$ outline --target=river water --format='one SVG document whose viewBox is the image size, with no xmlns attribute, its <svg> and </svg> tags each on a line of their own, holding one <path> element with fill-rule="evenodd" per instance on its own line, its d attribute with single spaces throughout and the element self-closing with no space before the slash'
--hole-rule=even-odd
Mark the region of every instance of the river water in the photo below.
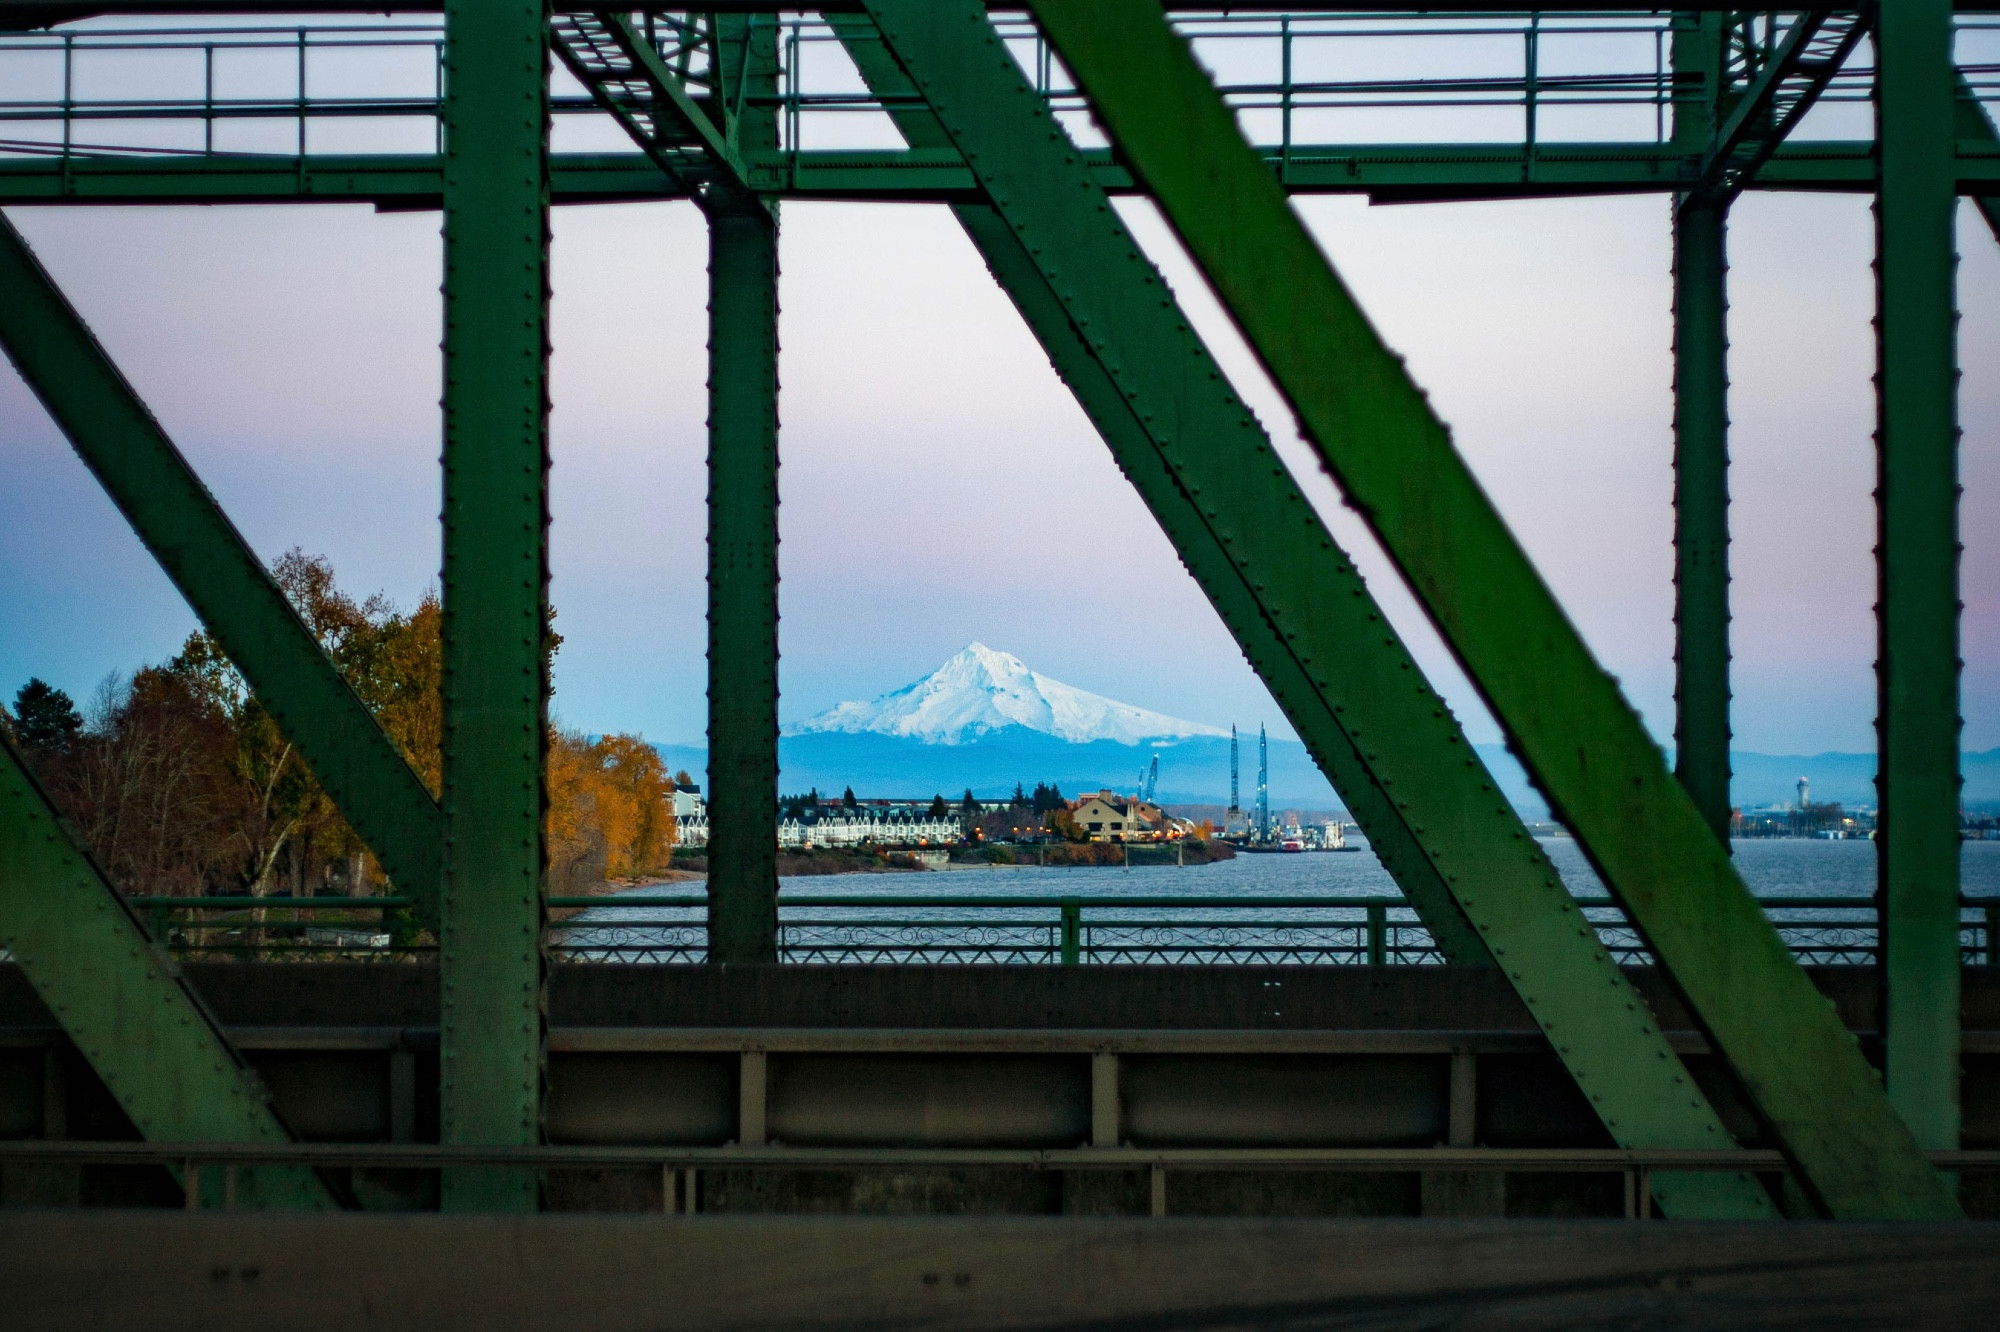
<svg viewBox="0 0 2000 1332">
<path fill-rule="evenodd" d="M 1119 868 L 955 867 L 947 872 L 787 877 L 780 882 L 784 895 L 1101 897 L 1106 896 L 1360 896 L 1397 894 L 1396 885 L 1363 843 L 1359 852 L 1243 855 L 1211 865 Z M 1748 839 L 1734 843 L 1734 859 L 1753 892 L 1760 897 L 1869 896 L 1875 889 L 1875 847 L 1866 840 Z M 2000 842 L 1968 842 L 1962 848 L 1962 892 L 1973 897 L 2000 897 Z M 1566 883 L 1580 896 L 1599 896 L 1605 891 L 1572 839 L 1544 838 L 1541 843 Z"/>
<path fill-rule="evenodd" d="M 1336 898 L 1398 896 L 1396 886 L 1371 853 L 1364 849 L 1348 853 L 1254 854 L 1208 865 L 1086 868 L 968 867 L 943 871 L 788 877 L 780 881 L 782 899 L 872 898 L 874 906 L 796 906 L 786 914 L 785 956 L 802 961 L 1052 960 L 1057 898 L 1093 899 L 1084 942 L 1091 959 L 1117 961 L 1212 960 L 1217 949 L 1256 953 L 1264 961 L 1357 961 L 1363 913 L 1357 908 L 1212 905 L 1191 910 L 1119 904 L 1118 899 Z M 1847 898 L 1856 904 L 1780 922 L 1789 942 L 1819 962 L 1864 960 L 1871 939 L 1876 850 L 1871 842 L 1758 839 L 1735 843 L 1734 859 L 1759 898 Z M 704 956 L 703 906 L 619 906 L 617 897 L 698 895 L 698 882 L 626 890 L 570 919 L 561 934 L 567 955 L 578 960 L 688 962 Z M 1977 842 L 1963 845 L 1963 891 L 1970 897 L 2000 900 L 2000 842 Z M 1573 893 L 1602 896 L 1603 888 L 1570 838 L 1547 838 L 1541 844 Z M 1387 916 L 1398 961 L 1434 960 L 1409 908 L 1391 908 Z M 1615 952 L 1638 943 L 1611 908 L 1589 908 Z M 936 902 L 946 898 L 1020 899 L 1021 906 L 949 907 Z"/>
</svg>

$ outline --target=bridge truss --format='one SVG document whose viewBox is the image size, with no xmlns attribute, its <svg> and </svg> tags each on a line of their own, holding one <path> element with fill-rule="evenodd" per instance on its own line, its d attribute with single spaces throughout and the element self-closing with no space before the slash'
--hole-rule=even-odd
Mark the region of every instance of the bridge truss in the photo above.
<svg viewBox="0 0 2000 1332">
<path fill-rule="evenodd" d="M 442 1132 L 446 1145 L 502 1151 L 541 1144 L 546 1045 L 543 857 L 549 208 L 598 200 L 692 200 L 710 222 L 709 650 L 712 831 L 707 956 L 721 965 L 776 964 L 778 229 L 785 199 L 882 200 L 949 206 L 1451 963 L 1502 972 L 1622 1149 L 1715 1152 L 1739 1143 L 1476 758 L 1462 731 L 1109 201 L 1133 193 L 1154 201 L 1429 617 L 1783 1156 L 1782 1196 L 1748 1173 L 1664 1171 L 1652 1187 L 1677 1217 L 1950 1218 L 1959 1204 L 1926 1154 L 1959 1147 L 1958 580 L 1954 209 L 1968 195 L 2000 229 L 1999 67 L 1968 56 L 2000 28 L 1978 8 L 1930 0 L 1760 11 L 1693 3 L 1673 12 L 1604 0 L 1522 12 L 1475 0 L 1293 5 L 1240 16 L 1162 0 L 859 0 L 804 13 L 747 0 L 695 9 L 538 1 L 0 0 L 0 205 L 343 202 L 442 210 L 444 234 L 443 785 L 435 799 L 364 710 L 169 438 L 11 227 L 0 223 L 0 345 L 439 940 Z M 1878 214 L 1882 1073 L 1877 1075 L 1751 897 L 1728 857 L 1727 210 L 1744 189 L 1872 193 Z M 1404 202 L 1653 193 L 1674 198 L 1677 767 L 1673 772 L 1470 473 L 1443 424 L 1287 203 L 1317 191 Z M 16 754 L 0 760 L 0 940 L 148 1138 L 209 1143 L 276 1141 L 286 1134 L 225 1033 L 66 834 Z M 533 1170 L 461 1163 L 445 1171 L 447 1209 L 533 1210 Z M 239 1199 L 279 1206 L 337 1202 L 301 1167 L 249 1171 Z M 1483 52 L 1483 76 L 1398 76 L 1375 55 L 1398 47 Z M 1872 106 L 1872 138 L 1801 138 L 1814 108 Z M 136 53 L 179 72 L 138 94 L 103 72 Z M 1466 128 L 1450 143 L 1405 131 L 1422 116 Z"/>
</svg>

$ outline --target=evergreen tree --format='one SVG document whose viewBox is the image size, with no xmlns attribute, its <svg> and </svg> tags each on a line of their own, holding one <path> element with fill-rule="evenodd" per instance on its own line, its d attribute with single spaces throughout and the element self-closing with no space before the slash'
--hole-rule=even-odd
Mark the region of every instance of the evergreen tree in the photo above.
<svg viewBox="0 0 2000 1332">
<path fill-rule="evenodd" d="M 47 754 L 66 754 L 73 749 L 83 729 L 83 719 L 68 694 L 32 677 L 17 693 L 14 710 L 13 729 L 18 743 L 25 749 Z"/>
<path fill-rule="evenodd" d="M 859 809 L 859 801 L 852 787 L 848 786 L 844 789 L 841 799 L 841 805 L 850 810 Z"/>
<path fill-rule="evenodd" d="M 941 794 L 935 794 L 928 810 L 928 817 L 933 820 L 940 820 L 949 817 L 949 808 Z"/>
<path fill-rule="evenodd" d="M 976 815 L 979 811 L 979 803 L 970 788 L 966 788 L 960 804 L 961 812 L 967 815 Z"/>
<path fill-rule="evenodd" d="M 1011 807 L 1018 809 L 1028 806 L 1029 799 L 1022 785 L 1018 781 L 1011 800 Z"/>
</svg>

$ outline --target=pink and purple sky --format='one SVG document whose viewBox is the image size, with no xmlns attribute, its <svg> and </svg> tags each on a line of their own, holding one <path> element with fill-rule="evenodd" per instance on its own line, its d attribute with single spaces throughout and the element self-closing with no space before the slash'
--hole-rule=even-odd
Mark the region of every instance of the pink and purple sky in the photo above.
<svg viewBox="0 0 2000 1332">
<path fill-rule="evenodd" d="M 952 221 L 935 206 L 787 205 L 784 249 L 783 684 L 788 718 L 905 683 L 974 638 L 1005 648 L 1055 677 L 1144 706 L 1215 723 L 1276 721 L 1276 710 Z M 257 549 L 268 558 L 295 544 L 332 557 L 349 586 L 409 601 L 433 581 L 438 561 L 438 216 L 325 207 L 9 211 Z M 1671 730 L 1668 228 L 1664 198 L 1383 207 L 1337 198 L 1302 203 L 1322 242 L 1453 426 L 1460 446 L 1582 629 L 1661 736 Z M 554 592 L 565 636 L 554 705 L 567 724 L 689 742 L 703 733 L 704 241 L 693 208 L 672 204 L 559 209 L 554 256 Z M 1732 230 L 1735 635 L 1738 747 L 1773 753 L 1872 745 L 1871 219 L 1862 198 L 1758 194 L 1738 205 Z M 16 378 L 2 373 L 0 408 L 9 472 L 0 503 L 0 685 L 40 674 L 84 699 L 105 675 L 168 656 L 194 620 Z M 1966 748 L 2000 746 L 2000 246 L 1969 208 L 1961 220 Z M 1496 734 L 1302 449 L 1288 453 L 1480 739 Z M 1150 213 L 1127 212 L 1278 436 L 1290 426 Z M 1085 576 L 1129 593 L 1101 599 L 1080 590 Z"/>
</svg>

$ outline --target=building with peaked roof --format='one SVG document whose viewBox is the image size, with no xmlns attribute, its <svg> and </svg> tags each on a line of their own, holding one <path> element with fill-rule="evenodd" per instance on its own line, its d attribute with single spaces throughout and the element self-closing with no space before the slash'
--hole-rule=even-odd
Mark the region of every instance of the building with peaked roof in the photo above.
<svg viewBox="0 0 2000 1332">
<path fill-rule="evenodd" d="M 1171 823 L 1159 806 L 1133 798 L 1123 797 L 1109 790 L 1101 790 L 1072 806 L 1071 816 L 1079 829 L 1093 841 L 1120 842 L 1138 840 L 1154 840 L 1167 834 Z"/>
</svg>

